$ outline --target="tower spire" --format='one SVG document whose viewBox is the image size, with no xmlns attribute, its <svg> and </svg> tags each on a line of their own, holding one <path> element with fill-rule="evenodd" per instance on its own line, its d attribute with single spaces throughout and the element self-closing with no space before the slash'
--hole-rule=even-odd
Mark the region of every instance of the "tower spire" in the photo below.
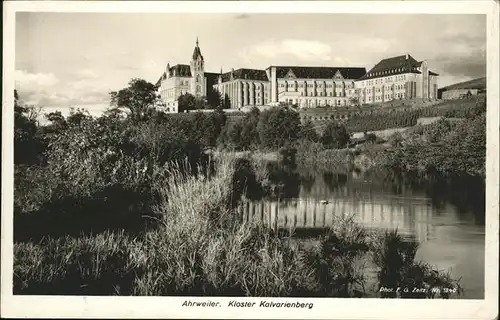
<svg viewBox="0 0 500 320">
<path fill-rule="evenodd" d="M 198 48 L 199 44 L 198 37 L 197 35 L 196 41 L 196 45 Z"/>
</svg>

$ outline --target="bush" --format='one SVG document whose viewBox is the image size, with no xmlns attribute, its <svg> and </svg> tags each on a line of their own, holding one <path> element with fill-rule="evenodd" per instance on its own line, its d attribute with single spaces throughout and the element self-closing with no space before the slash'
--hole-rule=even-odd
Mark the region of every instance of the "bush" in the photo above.
<svg viewBox="0 0 500 320">
<path fill-rule="evenodd" d="M 354 157 L 354 153 L 347 149 L 327 149 L 320 143 L 312 143 L 306 140 L 298 140 L 297 145 L 296 160 L 299 165 L 306 167 L 320 167 L 329 170 L 332 168 L 346 168 L 353 165 Z"/>
<path fill-rule="evenodd" d="M 242 118 L 226 122 L 224 127 L 221 131 L 221 134 L 218 140 L 220 146 L 230 149 L 241 150 L 249 150 L 256 149 L 260 143 L 259 136 L 257 129 L 257 124 L 259 120 L 260 112 L 258 108 L 254 108 Z"/>
<path fill-rule="evenodd" d="M 327 148 L 332 149 L 340 149 L 345 147 L 349 141 L 350 137 L 345 127 L 341 124 L 334 122 L 329 122 L 325 128 L 323 132 L 320 140 L 323 145 Z"/>
<path fill-rule="evenodd" d="M 259 135 L 261 146 L 265 148 L 276 149 L 295 142 L 298 137 L 300 126 L 300 120 L 299 115 L 297 112 L 281 108 L 271 108 L 261 113 L 257 127 Z"/>
<path fill-rule="evenodd" d="M 445 289 L 457 290 L 457 294 L 461 294 L 462 290 L 458 282 L 451 279 L 450 275 L 434 269 L 427 264 L 422 262 L 415 262 L 415 257 L 418 247 L 418 243 L 403 241 L 400 235 L 395 230 L 381 235 L 373 243 L 374 262 L 379 269 L 378 275 L 379 287 L 394 288 L 400 288 L 400 291 L 388 292 L 382 292 L 380 297 L 401 298 L 432 298 L 437 295 L 443 298 L 449 298 L 451 294 Z M 427 290 L 423 292 L 413 292 L 412 288 L 420 288 Z M 431 288 L 441 289 L 439 293 L 432 292 Z M 404 288 L 410 289 L 406 293 Z"/>
<path fill-rule="evenodd" d="M 485 176 L 486 144 L 486 115 L 483 114 L 470 119 L 458 121 L 442 120 L 436 123 L 418 128 L 411 134 L 403 139 L 388 152 L 386 166 L 407 171 L 417 171 L 431 173 L 438 173 L 446 175 L 460 175 Z"/>
<path fill-rule="evenodd" d="M 300 126 L 300 130 L 298 136 L 299 139 L 308 140 L 312 142 L 318 142 L 319 138 L 315 128 L 314 127 L 311 120 L 307 120 Z"/>
</svg>

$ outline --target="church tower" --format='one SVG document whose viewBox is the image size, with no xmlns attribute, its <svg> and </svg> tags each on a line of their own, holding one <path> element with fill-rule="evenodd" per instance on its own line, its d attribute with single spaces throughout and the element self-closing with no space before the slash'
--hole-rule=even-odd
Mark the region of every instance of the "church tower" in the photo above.
<svg viewBox="0 0 500 320">
<path fill-rule="evenodd" d="M 204 72 L 204 60 L 199 47 L 199 43 L 197 38 L 190 65 L 191 75 L 192 76 L 191 83 L 191 94 L 197 97 L 202 97 L 206 96 L 206 88 Z"/>
</svg>

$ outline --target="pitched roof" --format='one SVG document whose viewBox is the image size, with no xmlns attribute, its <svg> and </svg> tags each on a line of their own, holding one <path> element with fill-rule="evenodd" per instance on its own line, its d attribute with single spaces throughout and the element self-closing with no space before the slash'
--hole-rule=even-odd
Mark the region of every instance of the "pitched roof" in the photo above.
<svg viewBox="0 0 500 320">
<path fill-rule="evenodd" d="M 372 79 L 389 75 L 396 75 L 406 73 L 421 73 L 418 69 L 421 65 L 423 61 L 418 61 L 414 59 L 411 55 L 402 55 L 400 56 L 388 58 L 382 60 L 378 63 L 367 73 L 362 77 L 358 80 Z"/>
<path fill-rule="evenodd" d="M 265 71 L 266 70 L 252 69 L 248 69 L 243 68 L 232 71 L 233 77 L 233 79 L 243 79 L 252 80 L 267 81 L 269 80 Z M 231 81 L 231 72 L 227 72 L 222 74 L 222 81 L 225 82 Z"/>
<path fill-rule="evenodd" d="M 169 76 L 173 76 L 175 70 L 175 76 L 180 77 L 191 77 L 191 70 L 189 65 L 182 64 L 178 64 L 173 66 L 168 69 Z M 167 77 L 167 73 L 163 72 L 156 84 L 158 87 L 163 79 L 164 81 Z"/>
<path fill-rule="evenodd" d="M 290 66 L 276 66 L 277 78 L 283 78 L 287 76 L 291 71 L 296 78 L 309 79 L 333 79 L 338 72 L 344 79 L 357 79 L 363 76 L 366 72 L 366 68 L 362 67 L 312 67 Z"/>
<path fill-rule="evenodd" d="M 174 66 L 170 67 L 169 72 L 170 76 L 173 76 L 175 70 L 176 76 L 185 77 L 192 77 L 191 71 L 189 65 L 179 64 Z M 206 77 L 207 81 L 207 85 L 211 85 L 217 83 L 217 77 L 220 75 L 217 73 L 205 72 L 204 75 Z M 167 76 L 166 72 L 163 72 L 156 84 L 157 87 L 159 87 L 161 83 L 161 81 L 166 79 L 168 77 Z"/>
<path fill-rule="evenodd" d="M 190 65 L 181 64 L 177 64 L 177 65 L 171 67 L 169 71 L 169 75 L 172 76 L 174 76 L 174 72 L 175 72 L 175 76 L 180 77 L 191 77 L 191 69 Z"/>
<path fill-rule="evenodd" d="M 387 58 L 382 60 L 378 63 L 369 71 L 362 77 L 357 80 L 362 80 L 383 77 L 390 75 L 395 75 L 407 73 L 414 73 L 421 74 L 420 68 L 423 62 L 424 61 L 418 61 L 410 55 L 401 55 L 395 57 Z M 438 76 L 440 74 L 430 71 L 429 72 L 430 75 Z"/>
</svg>

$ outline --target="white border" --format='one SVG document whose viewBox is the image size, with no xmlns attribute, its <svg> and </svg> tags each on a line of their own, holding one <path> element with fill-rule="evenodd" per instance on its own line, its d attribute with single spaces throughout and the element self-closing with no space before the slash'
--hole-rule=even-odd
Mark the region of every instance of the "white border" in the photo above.
<svg viewBox="0 0 500 320">
<path fill-rule="evenodd" d="M 404 2 L 400 1 L 284 2 L 241 1 L 235 2 L 119 2 L 95 1 L 90 2 L 64 1 L 36 1 L 4 2 L 3 27 L 4 37 L 3 58 L 2 145 L 2 216 L 1 233 L 2 237 L 1 252 L 1 312 L 3 317 L 78 318 L 244 318 L 333 319 L 494 319 L 498 314 L 498 289 L 499 159 L 499 109 L 499 6 L 497 1 L 418 1 Z M 233 12 L 258 13 L 369 13 L 487 14 L 487 96 L 488 102 L 487 125 L 487 162 L 486 221 L 485 300 L 404 300 L 382 299 L 300 299 L 301 302 L 314 302 L 314 309 L 214 308 L 180 307 L 185 298 L 171 297 L 98 297 L 12 296 L 13 245 L 12 240 L 13 188 L 13 128 L 14 53 L 15 11 L 78 12 L 185 12 L 216 13 Z M 224 306 L 232 298 L 193 298 L 192 300 L 206 300 L 219 301 Z M 260 301 L 260 298 L 238 298 L 239 301 Z M 296 300 L 283 298 L 271 300 Z"/>
</svg>

